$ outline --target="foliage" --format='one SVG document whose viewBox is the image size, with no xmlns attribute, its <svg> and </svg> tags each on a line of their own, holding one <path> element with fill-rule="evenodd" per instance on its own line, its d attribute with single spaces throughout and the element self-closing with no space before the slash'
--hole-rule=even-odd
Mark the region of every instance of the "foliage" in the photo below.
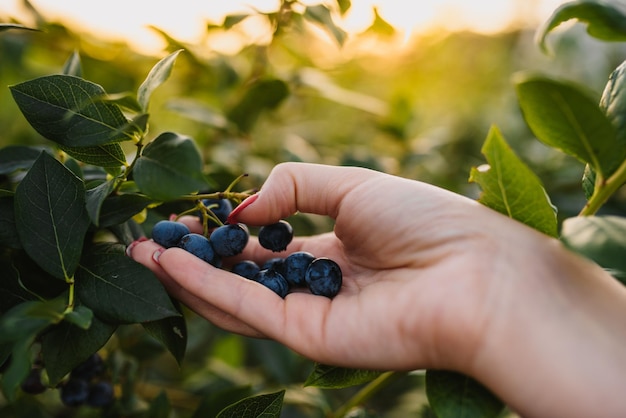
<svg viewBox="0 0 626 418">
<path fill-rule="evenodd" d="M 26 393 L 20 386 L 32 368 L 44 368 L 44 382 L 51 388 L 62 386 L 76 367 L 96 352 L 105 355 L 110 379 L 116 387 L 116 402 L 101 411 L 80 411 L 87 416 L 220 416 L 376 416 L 380 411 L 438 416 L 496 416 L 508 413 L 503 403 L 477 381 L 453 372 L 402 373 L 346 369 L 308 362 L 275 343 L 242 338 L 216 330 L 170 297 L 155 276 L 123 254 L 126 244 L 149 233 L 153 224 L 171 213 L 194 212 L 203 198 L 220 197 L 239 202 L 258 186 L 273 164 L 286 159 L 367 166 L 433 182 L 469 194 L 481 187 L 480 202 L 562 241 L 624 280 L 624 243 L 619 189 L 626 179 L 626 159 L 623 88 L 624 64 L 613 71 L 599 100 L 580 84 L 535 71 L 516 74 L 512 90 L 507 81 L 514 64 L 501 64 L 501 56 L 523 37 L 509 33 L 496 41 L 467 34 L 433 42 L 424 58 L 415 52 L 399 59 L 397 68 L 411 68 L 404 74 L 365 55 L 328 71 L 321 53 L 337 53 L 350 41 L 336 20 L 350 9 L 350 1 L 305 6 L 296 1 L 284 0 L 276 12 L 228 16 L 220 25 L 207 24 L 207 33 L 235 31 L 246 19 L 262 16 L 273 32 L 270 43 L 244 46 L 237 56 L 204 53 L 194 45 L 185 45 L 155 28 L 167 42 L 170 53 L 158 61 L 136 55 L 127 61 L 122 54 L 103 60 L 97 46 L 56 24 L 41 22 L 46 32 L 17 23 L 0 24 L 1 80 L 11 80 L 2 114 L 0 165 L 0 355 L 3 416 L 55 416 L 70 413 L 49 390 L 37 396 Z M 625 17 L 619 9 L 601 2 L 575 1 L 561 6 L 537 33 L 536 41 L 545 49 L 547 35 L 567 19 L 587 22 L 589 34 L 602 40 L 623 41 Z M 381 40 L 394 36 L 393 28 L 374 10 L 374 22 L 363 36 Z M 305 217 L 294 223 L 301 233 L 319 232 L 333 226 Z M 471 64 L 489 68 L 497 61 L 501 76 L 472 78 Z M 67 53 L 62 66 L 45 54 L 51 44 Z M 312 42 L 311 23 L 323 29 L 331 41 Z M 416 388 L 423 399 L 406 407 L 403 396 Z M 498 101 L 509 97 L 509 89 L 517 94 L 503 107 L 485 91 L 501 91 Z M 513 140 L 505 140 L 494 120 L 511 127 Z M 490 129 L 481 149 L 488 164 L 480 164 L 479 143 L 485 130 Z M 526 137 L 533 135 L 543 147 L 539 155 Z M 441 133 L 439 118 L 457 130 Z M 443 67 L 450 70 L 449 77 L 439 77 Z M 516 121 L 518 106 L 525 125 Z M 581 183 L 573 192 L 570 178 Z M 43 62 L 50 71 L 41 76 Z M 468 50 L 468 43 L 484 44 Z"/>
</svg>

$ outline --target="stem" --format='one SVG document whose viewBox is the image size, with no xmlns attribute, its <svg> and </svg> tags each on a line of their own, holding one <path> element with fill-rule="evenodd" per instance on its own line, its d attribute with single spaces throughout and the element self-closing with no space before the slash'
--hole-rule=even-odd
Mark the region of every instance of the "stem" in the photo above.
<svg viewBox="0 0 626 418">
<path fill-rule="evenodd" d="M 364 403 L 368 400 L 375 394 L 400 377 L 405 375 L 407 372 L 385 372 L 365 386 L 331 415 L 332 418 L 343 418 L 349 413 L 351 409 Z"/>
<path fill-rule="evenodd" d="M 606 181 L 602 182 L 595 187 L 592 195 L 585 206 L 578 215 L 580 216 L 590 216 L 595 214 L 602 206 L 621 186 L 626 180 L 626 159 L 620 166 Z"/>
<path fill-rule="evenodd" d="M 75 282 L 73 277 L 66 279 L 66 281 L 69 285 L 67 306 L 64 313 L 66 314 L 73 311 L 75 302 Z"/>
</svg>

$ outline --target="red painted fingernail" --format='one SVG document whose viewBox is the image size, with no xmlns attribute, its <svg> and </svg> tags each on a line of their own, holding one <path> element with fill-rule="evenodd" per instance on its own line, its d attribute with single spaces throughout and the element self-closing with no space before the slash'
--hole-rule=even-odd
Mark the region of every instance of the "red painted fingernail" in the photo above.
<svg viewBox="0 0 626 418">
<path fill-rule="evenodd" d="M 233 224 L 237 223 L 237 218 L 241 213 L 244 209 L 256 201 L 259 197 L 259 193 L 257 193 L 247 198 L 238 205 L 229 215 L 226 221 L 229 224 Z"/>
<path fill-rule="evenodd" d="M 178 215 L 175 213 L 174 213 L 170 215 L 168 219 L 171 221 L 175 221 L 176 220 Z"/>
<path fill-rule="evenodd" d="M 127 246 L 126 251 L 125 251 L 127 256 L 131 257 L 133 248 L 139 243 L 142 242 L 149 240 L 145 237 L 141 237 L 136 240 L 132 242 Z"/>
</svg>

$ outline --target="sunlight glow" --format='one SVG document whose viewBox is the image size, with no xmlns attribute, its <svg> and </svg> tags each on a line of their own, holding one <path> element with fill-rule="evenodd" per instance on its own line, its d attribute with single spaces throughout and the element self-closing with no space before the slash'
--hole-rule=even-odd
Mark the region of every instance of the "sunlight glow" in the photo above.
<svg viewBox="0 0 626 418">
<path fill-rule="evenodd" d="M 256 10 L 267 11 L 275 10 L 280 2 L 276 0 L 218 1 L 179 0 L 173 1 L 147 0 L 111 0 L 103 1 L 67 0 L 31 0 L 32 4 L 48 18 L 70 25 L 76 25 L 104 39 L 126 41 L 133 47 L 147 53 L 158 53 L 163 47 L 163 40 L 147 27 L 154 25 L 179 40 L 190 43 L 197 42 L 205 35 L 207 22 L 219 24 L 226 14 Z M 461 0 L 437 0 L 414 2 L 398 0 L 353 0 L 350 12 L 338 24 L 352 34 L 362 32 L 371 24 L 373 17 L 373 7 L 377 7 L 381 16 L 398 30 L 406 41 L 412 34 L 435 30 L 471 30 L 487 33 L 496 32 L 516 24 L 534 24 L 547 18 L 554 9 L 565 1 L 553 0 L 482 0 L 478 2 L 469 2 Z M 12 17 L 29 24 L 26 13 L 20 0 L 4 0 L 0 6 L 0 17 Z M 258 27 L 251 21 L 245 29 L 249 36 L 258 36 Z M 317 4 L 321 0 L 305 0 L 303 4 Z M 326 1 L 330 6 L 336 2 Z"/>
</svg>

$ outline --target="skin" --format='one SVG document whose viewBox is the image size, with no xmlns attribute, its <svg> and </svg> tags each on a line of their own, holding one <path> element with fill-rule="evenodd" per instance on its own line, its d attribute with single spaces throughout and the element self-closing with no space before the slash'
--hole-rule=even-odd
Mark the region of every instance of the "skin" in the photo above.
<svg viewBox="0 0 626 418">
<path fill-rule="evenodd" d="M 312 360 L 337 366 L 393 370 L 436 368 L 454 370 L 472 376 L 486 385 L 514 410 L 525 417 L 565 416 L 572 417 L 605 416 L 626 416 L 626 397 L 620 395 L 626 381 L 626 289 L 595 264 L 566 250 L 557 240 L 545 236 L 470 199 L 424 183 L 362 169 L 295 163 L 276 165 L 256 198 L 245 201 L 229 220 L 254 225 L 270 224 L 298 211 L 329 216 L 335 220 L 334 232 L 311 237 L 296 237 L 285 252 L 306 251 L 333 259 L 340 264 L 345 279 L 340 293 L 333 299 L 293 292 L 282 299 L 259 284 L 211 266 L 177 248 L 164 250 L 152 241 L 134 242 L 129 251 L 132 257 L 155 272 L 171 294 L 212 323 L 227 330 L 249 336 L 274 339 Z M 246 258 L 261 262 L 275 256 L 252 239 L 242 255 L 230 261 Z M 194 230 L 200 229 L 197 221 L 187 218 L 183 221 Z"/>
</svg>

